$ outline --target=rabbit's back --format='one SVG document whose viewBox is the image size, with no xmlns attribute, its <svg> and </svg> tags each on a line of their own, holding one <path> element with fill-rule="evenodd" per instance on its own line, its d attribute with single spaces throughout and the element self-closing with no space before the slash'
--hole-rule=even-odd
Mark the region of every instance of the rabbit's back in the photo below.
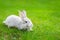
<svg viewBox="0 0 60 40">
<path fill-rule="evenodd" d="M 9 15 L 5 21 L 5 24 L 11 26 L 15 26 L 22 21 L 21 18 L 15 15 L 10 15 L 10 17 Z"/>
</svg>

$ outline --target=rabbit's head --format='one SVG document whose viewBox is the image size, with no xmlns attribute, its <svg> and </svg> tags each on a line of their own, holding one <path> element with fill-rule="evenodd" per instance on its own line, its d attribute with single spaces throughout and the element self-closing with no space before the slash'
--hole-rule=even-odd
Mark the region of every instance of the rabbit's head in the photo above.
<svg viewBox="0 0 60 40">
<path fill-rule="evenodd" d="M 33 25 L 31 21 L 26 15 L 26 11 L 24 10 L 20 11 L 19 10 L 19 15 L 21 18 L 23 22 L 27 24 L 27 26 L 32 27 Z"/>
</svg>

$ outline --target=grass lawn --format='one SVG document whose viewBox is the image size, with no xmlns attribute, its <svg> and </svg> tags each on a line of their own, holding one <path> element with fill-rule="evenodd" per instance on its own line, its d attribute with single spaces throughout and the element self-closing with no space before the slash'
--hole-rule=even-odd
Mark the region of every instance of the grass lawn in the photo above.
<svg viewBox="0 0 60 40">
<path fill-rule="evenodd" d="M 60 0 L 0 0 L 0 40 L 60 40 Z M 7 16 L 14 14 L 14 15 L 18 15 L 18 10 L 23 10 L 24 8 L 27 12 L 27 16 L 32 20 L 34 27 L 33 28 L 33 32 L 23 31 L 19 30 L 15 28 L 9 28 L 2 23 L 3 21 L 4 20 L 5 20 Z"/>
</svg>

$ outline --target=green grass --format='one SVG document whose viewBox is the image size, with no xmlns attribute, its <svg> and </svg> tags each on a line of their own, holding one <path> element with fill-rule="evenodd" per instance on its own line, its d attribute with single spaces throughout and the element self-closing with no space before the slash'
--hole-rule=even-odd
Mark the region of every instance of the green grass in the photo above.
<svg viewBox="0 0 60 40">
<path fill-rule="evenodd" d="M 60 0 L 0 0 L 0 40 L 5 40 L 3 39 L 8 40 L 60 40 Z M 7 29 L 9 28 L 2 23 L 3 21 L 4 20 L 5 20 L 7 16 L 14 14 L 14 15 L 18 15 L 18 10 L 23 10 L 24 8 L 27 12 L 27 16 L 32 20 L 34 27 L 33 28 L 33 32 L 23 31 L 19 30 L 15 28 L 11 28 Z"/>
</svg>

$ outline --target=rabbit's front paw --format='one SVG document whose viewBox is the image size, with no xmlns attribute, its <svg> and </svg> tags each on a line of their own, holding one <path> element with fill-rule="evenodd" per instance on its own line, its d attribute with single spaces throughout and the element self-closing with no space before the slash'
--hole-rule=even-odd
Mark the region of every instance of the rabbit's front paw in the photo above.
<svg viewBox="0 0 60 40">
<path fill-rule="evenodd" d="M 30 29 L 27 29 L 27 31 L 33 31 L 31 27 Z"/>
</svg>

